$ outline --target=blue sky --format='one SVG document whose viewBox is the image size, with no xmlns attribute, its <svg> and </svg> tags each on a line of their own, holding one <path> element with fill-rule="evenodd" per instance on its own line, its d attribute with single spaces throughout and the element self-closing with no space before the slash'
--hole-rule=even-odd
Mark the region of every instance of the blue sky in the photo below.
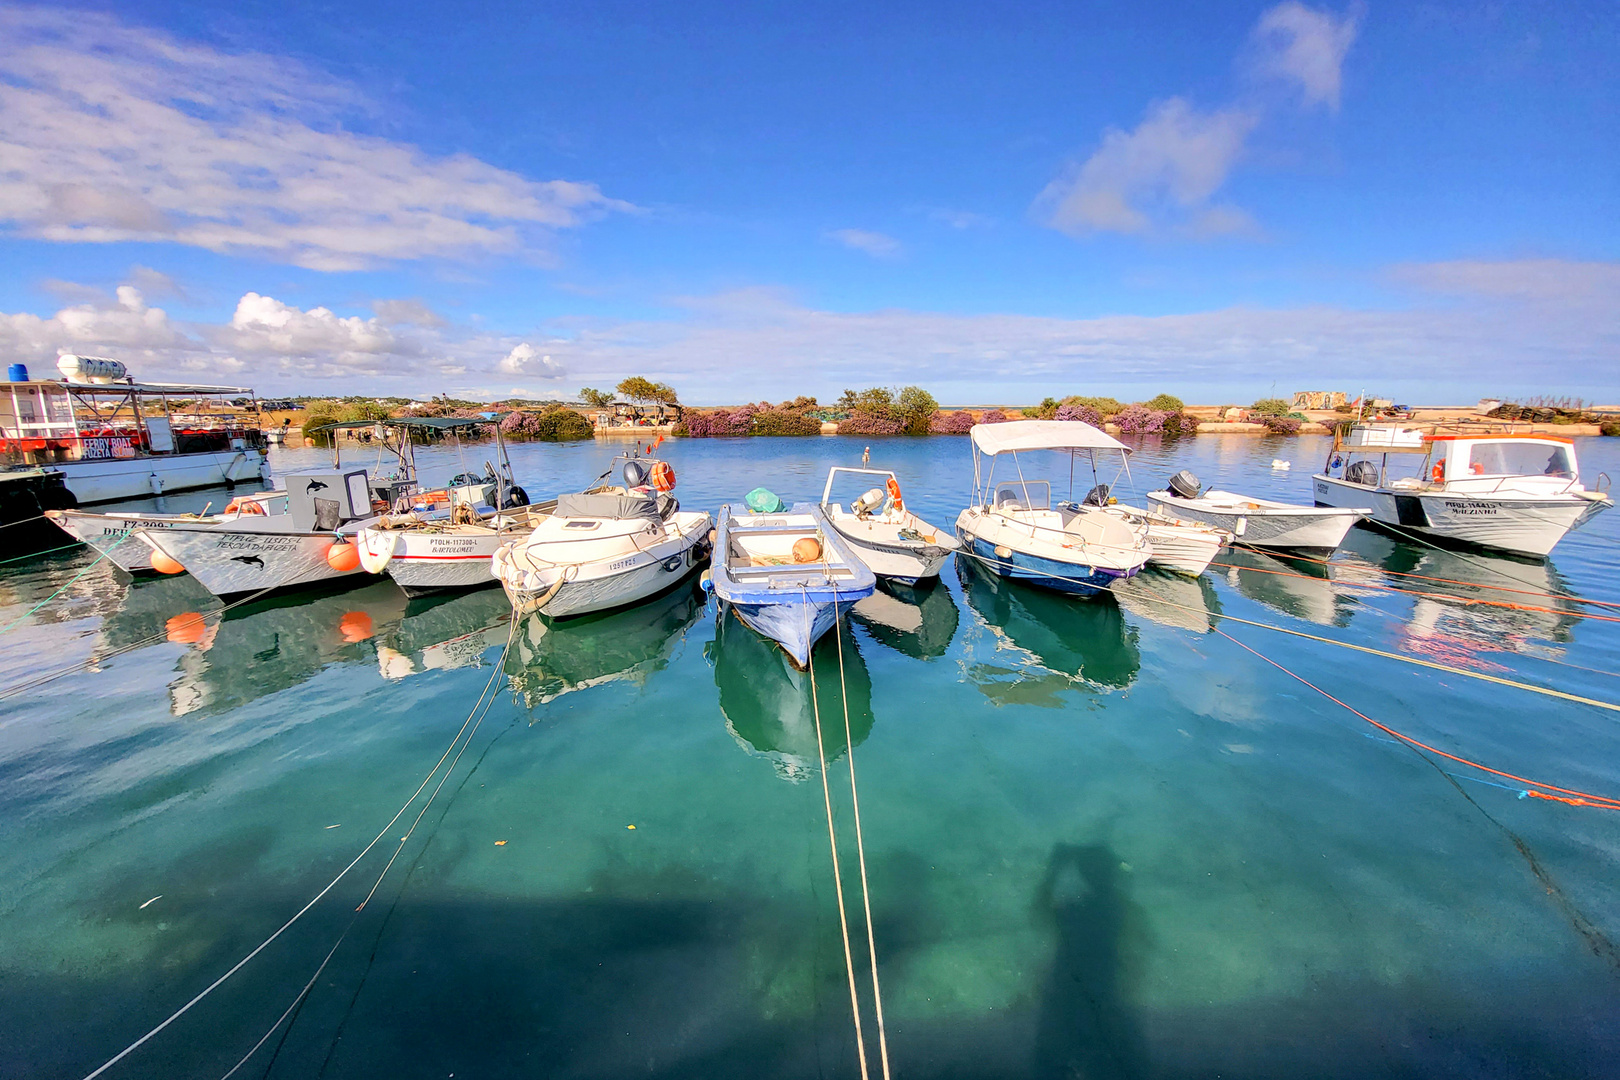
<svg viewBox="0 0 1620 1080">
<path fill-rule="evenodd" d="M 1431 403 L 1537 392 L 1620 402 L 1620 13 L 1612 4 L 1225 4 L 1212 11 L 1100 5 L 574 4 L 305 6 L 253 3 L 0 8 L 0 353 L 47 369 L 60 350 L 119 356 L 148 377 L 230 380 L 278 392 L 561 396 L 637 373 L 669 381 L 694 403 L 837 394 L 844 386 L 923 384 L 944 402 L 1019 402 L 1078 391 L 1138 398 L 1166 389 L 1209 404 L 1307 388 L 1364 389 Z"/>
</svg>

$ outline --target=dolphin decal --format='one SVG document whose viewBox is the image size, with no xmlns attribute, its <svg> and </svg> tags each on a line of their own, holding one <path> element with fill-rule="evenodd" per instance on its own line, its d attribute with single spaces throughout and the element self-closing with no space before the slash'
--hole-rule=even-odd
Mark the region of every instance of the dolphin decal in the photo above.
<svg viewBox="0 0 1620 1080">
<path fill-rule="evenodd" d="M 306 487 L 306 494 L 310 494 L 317 491 L 327 489 L 329 485 L 327 483 L 317 480 L 311 480 Z"/>
<path fill-rule="evenodd" d="M 231 561 L 236 561 L 248 565 L 254 565 L 260 570 L 265 570 L 265 565 L 261 557 L 257 555 L 249 555 L 232 557 Z"/>
</svg>

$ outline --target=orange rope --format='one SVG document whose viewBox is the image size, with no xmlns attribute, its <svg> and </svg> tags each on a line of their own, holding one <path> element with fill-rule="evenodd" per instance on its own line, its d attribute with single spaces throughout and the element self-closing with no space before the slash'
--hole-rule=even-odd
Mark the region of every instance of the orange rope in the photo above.
<svg viewBox="0 0 1620 1080">
<path fill-rule="evenodd" d="M 1392 585 L 1317 577 L 1296 572 L 1215 562 L 1210 562 L 1210 566 L 1234 569 L 1241 571 L 1293 577 L 1343 586 L 1382 590 L 1466 605 L 1480 605 L 1603 621 L 1620 622 L 1620 616 L 1602 615 L 1576 611 L 1565 611 L 1553 608 L 1495 600 L 1465 597 L 1402 588 Z M 1561 598 L 1584 603 L 1602 603 L 1594 601 L 1579 601 L 1574 597 Z M 1491 586 L 1476 586 L 1469 583 L 1456 582 L 1469 587 L 1495 588 Z M 1533 595 L 1558 596 L 1554 594 L 1538 593 Z M 1505 590 L 1519 593 L 1524 590 Z M 1431 579 L 1441 581 L 1446 579 Z"/>
<path fill-rule="evenodd" d="M 1342 707 L 1378 729 L 1409 745 L 1489 774 L 1547 790 L 1538 791 L 1527 788 L 1525 794 L 1532 797 L 1579 806 L 1589 806 L 1620 811 L 1620 800 L 1582 791 L 1565 788 L 1502 771 L 1450 753 L 1417 740 L 1373 719 L 1281 664 L 1256 650 L 1217 627 L 1211 627 L 1213 631 Z"/>
</svg>

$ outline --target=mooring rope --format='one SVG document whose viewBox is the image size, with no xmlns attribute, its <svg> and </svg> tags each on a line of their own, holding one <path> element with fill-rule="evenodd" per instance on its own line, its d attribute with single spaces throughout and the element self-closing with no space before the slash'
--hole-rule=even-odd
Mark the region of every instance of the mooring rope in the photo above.
<svg viewBox="0 0 1620 1080">
<path fill-rule="evenodd" d="M 880 1059 L 884 1080 L 890 1080 L 890 1069 L 886 1038 L 886 1030 L 878 971 L 873 923 L 864 850 L 864 842 L 854 760 L 854 743 L 849 716 L 848 694 L 842 645 L 837 585 L 833 583 L 834 609 L 834 633 L 837 640 L 841 691 L 846 739 L 846 753 L 849 767 L 852 801 L 867 939 L 874 998 L 874 1004 L 879 1036 Z"/>
<path fill-rule="evenodd" d="M 484 697 L 481 692 L 479 700 L 444 752 L 417 788 L 376 836 L 332 880 L 280 927 L 221 976 L 164 1020 L 86 1076 L 83 1080 L 94 1080 L 120 1061 L 168 1027 L 234 975 L 296 923 L 336 886 L 390 831 L 435 776 L 472 724 Z M 502 667 L 497 663 L 488 683 L 493 684 Z M 263 1039 L 253 1049 L 263 1045 Z M 512 639 L 509 633 L 508 648 Z"/>
<path fill-rule="evenodd" d="M 70 588 L 103 561 L 107 559 L 112 550 L 124 542 L 133 531 L 126 529 L 113 543 L 102 549 L 94 560 L 78 572 L 67 582 L 2 629 L 0 629 L 0 637 L 14 629 Z"/>
<path fill-rule="evenodd" d="M 801 583 L 802 608 L 807 642 L 806 667 L 811 689 L 816 740 L 831 854 L 847 977 L 862 1080 L 868 1080 L 869 1072 L 852 957 L 834 823 L 823 743 L 819 701 L 814 672 L 808 593 L 805 585 Z"/>
</svg>

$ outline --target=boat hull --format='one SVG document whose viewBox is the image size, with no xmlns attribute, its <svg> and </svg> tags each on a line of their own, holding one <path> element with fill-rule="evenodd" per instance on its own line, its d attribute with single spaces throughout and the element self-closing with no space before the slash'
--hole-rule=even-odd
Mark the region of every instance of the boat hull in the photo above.
<svg viewBox="0 0 1620 1080">
<path fill-rule="evenodd" d="M 511 573 L 501 573 L 492 560 L 485 561 L 485 576 L 497 575 L 518 615 L 538 612 L 557 618 L 609 610 L 632 604 L 663 591 L 700 566 L 707 558 L 708 518 L 705 514 L 702 522 L 657 543 L 651 544 L 634 555 L 605 562 L 555 568 L 526 575 L 520 584 Z"/>
<path fill-rule="evenodd" d="M 108 561 L 130 573 L 155 573 L 151 559 L 153 548 L 133 535 L 133 529 L 144 528 L 155 530 L 168 528 L 172 523 L 163 516 L 138 514 L 121 516 L 70 511 L 51 511 L 47 516 L 68 535 L 91 548 Z"/>
<path fill-rule="evenodd" d="M 1153 552 L 1148 561 L 1148 565 L 1187 575 L 1197 576 L 1202 574 L 1219 553 L 1224 543 L 1221 536 L 1204 530 L 1149 522 L 1148 539 Z"/>
<path fill-rule="evenodd" d="M 960 530 L 959 535 L 965 550 L 975 557 L 981 568 L 998 576 L 1081 597 L 1096 597 L 1109 592 L 1114 582 L 1135 576 L 1139 569 L 1112 569 L 1047 558 L 1003 547 L 1004 554 L 998 554 L 995 545 L 964 530 Z"/>
<path fill-rule="evenodd" d="M 933 545 L 919 545 L 915 548 L 898 545 L 891 545 L 864 539 L 837 528 L 835 523 L 835 528 L 856 554 L 878 577 L 905 585 L 915 585 L 921 581 L 937 578 L 943 565 L 952 553 L 952 549 Z"/>
<path fill-rule="evenodd" d="M 1252 513 L 1207 509 L 1183 500 L 1160 498 L 1150 493 L 1148 499 L 1153 510 L 1168 517 L 1210 525 L 1232 532 L 1235 543 L 1256 548 L 1313 551 L 1335 551 L 1358 518 L 1356 514 L 1331 512 L 1323 508 L 1300 507 L 1296 513 L 1271 509 Z"/>
<path fill-rule="evenodd" d="M 427 534 L 405 530 L 394 532 L 366 529 L 358 537 L 364 559 L 369 551 L 379 554 L 385 545 L 393 549 L 383 559 L 383 569 L 408 595 L 416 596 L 442 591 L 492 587 L 498 583 L 491 573 L 491 560 L 495 551 L 512 537 L 494 532 L 458 535 L 453 533 Z"/>
<path fill-rule="evenodd" d="M 810 652 L 816 642 L 864 596 L 836 599 L 825 599 L 784 597 L 781 602 L 757 603 L 733 603 L 729 605 L 742 623 L 761 635 L 777 643 L 796 667 L 802 670 L 808 666 Z"/>
<path fill-rule="evenodd" d="M 138 529 L 135 535 L 177 561 L 210 592 L 221 597 L 322 584 L 343 577 L 370 578 L 360 567 L 347 571 L 337 571 L 328 564 L 327 553 L 334 541 L 333 533 L 224 531 L 217 527 L 172 525 L 163 529 Z"/>
<path fill-rule="evenodd" d="M 1318 505 L 1356 508 L 1367 512 L 1371 521 L 1398 536 L 1416 534 L 1429 539 L 1458 543 L 1544 559 L 1565 535 L 1608 504 L 1576 497 L 1542 497 L 1515 495 L 1482 496 L 1441 491 L 1397 491 L 1354 484 L 1318 473 L 1313 479 L 1313 494 Z"/>
<path fill-rule="evenodd" d="M 243 449 L 175 455 L 56 463 L 50 467 L 63 473 L 66 485 L 81 505 L 151 496 L 220 485 L 268 480 L 264 454 L 258 449 Z"/>
</svg>

